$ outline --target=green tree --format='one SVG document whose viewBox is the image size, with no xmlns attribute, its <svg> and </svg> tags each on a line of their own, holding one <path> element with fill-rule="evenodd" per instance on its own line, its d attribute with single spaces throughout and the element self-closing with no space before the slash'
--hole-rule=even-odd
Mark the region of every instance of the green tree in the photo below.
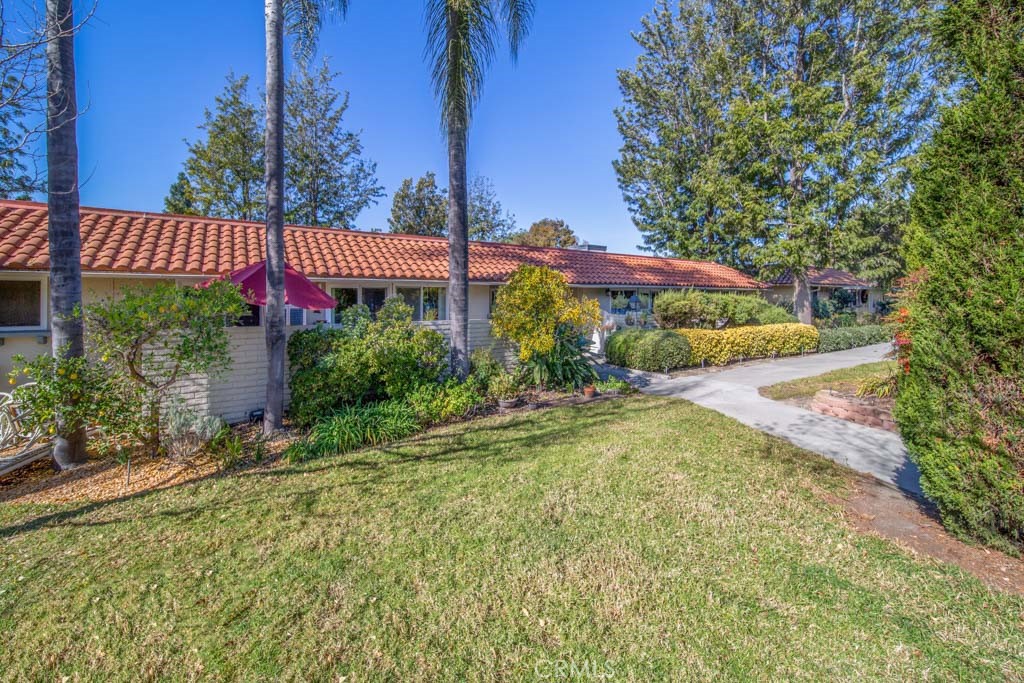
<svg viewBox="0 0 1024 683">
<path fill-rule="evenodd" d="M 437 186 L 435 173 L 428 172 L 414 182 L 412 178 L 404 179 L 393 197 L 391 216 L 389 220 L 390 232 L 399 233 L 430 236 L 445 236 L 447 232 L 447 191 Z"/>
<path fill-rule="evenodd" d="M 447 189 L 437 187 L 435 173 L 429 172 L 415 181 L 411 178 L 405 179 L 393 197 L 392 214 L 389 223 L 391 232 L 431 236 L 448 236 L 447 221 L 448 197 Z M 470 184 L 468 195 L 469 219 L 469 238 L 473 240 L 492 241 L 507 241 L 515 232 L 515 216 L 503 209 L 491 180 L 483 176 L 475 176 Z"/>
<path fill-rule="evenodd" d="M 304 63 L 299 63 L 299 72 L 290 78 L 285 88 L 285 179 L 288 209 L 285 218 L 292 223 L 353 229 L 356 215 L 385 194 L 375 177 L 376 163 L 362 157 L 363 148 L 358 133 L 345 130 L 342 122 L 350 100 L 347 92 L 343 96 L 333 85 L 334 76 L 325 60 L 319 70 L 312 73 Z"/>
<path fill-rule="evenodd" d="M 532 224 L 528 230 L 511 235 L 508 241 L 513 244 L 529 246 L 565 248 L 579 244 L 575 234 L 564 220 L 545 218 Z"/>
<path fill-rule="evenodd" d="M 47 139 L 49 279 L 49 299 L 52 354 L 66 360 L 85 356 L 82 303 L 79 182 L 78 170 L 76 77 L 74 47 L 75 24 L 71 0 L 46 0 L 47 113 L 46 118 Z M 86 430 L 77 420 L 63 418 L 64 410 L 58 410 L 53 447 L 53 459 L 62 470 L 86 463 Z M 66 411 L 69 416 L 74 413 L 75 396 L 66 396 Z"/>
<path fill-rule="evenodd" d="M 475 176 L 469 186 L 469 238 L 473 240 L 497 242 L 507 241 L 510 236 L 515 233 L 516 224 L 514 215 L 504 209 L 498 198 L 492 181 L 484 176 Z"/>
<path fill-rule="evenodd" d="M 485 73 L 495 50 L 500 24 L 505 26 L 511 55 L 514 59 L 529 28 L 533 12 L 533 0 L 426 0 L 427 51 L 431 64 L 434 89 L 441 108 L 441 123 L 448 142 L 449 180 L 448 214 L 449 264 L 448 298 L 451 338 L 451 370 L 458 378 L 466 378 L 470 368 L 468 352 L 468 245 L 470 221 L 467 180 L 467 138 L 473 107 L 479 98 Z"/>
<path fill-rule="evenodd" d="M 715 3 L 681 0 L 675 12 L 662 0 L 635 37 L 643 51 L 634 70 L 618 74 L 625 103 L 616 113 L 624 143 L 615 167 L 622 191 L 648 249 L 686 257 L 711 259 L 767 274 L 788 268 L 795 274 L 795 308 L 800 319 L 808 322 L 811 314 L 806 272 L 810 266 L 852 266 L 871 258 L 873 272 L 890 277 L 899 266 L 891 239 L 905 221 L 909 165 L 934 112 L 936 81 L 932 76 L 925 24 L 927 0 L 789 0 L 765 6 L 730 0 Z"/>
<path fill-rule="evenodd" d="M 159 283 L 151 287 L 126 288 L 118 297 L 88 307 L 86 315 L 88 321 L 91 352 L 107 366 L 107 375 L 130 381 L 145 405 L 147 416 L 144 432 L 152 452 L 158 451 L 160 439 L 160 410 L 173 386 L 189 374 L 215 374 L 226 369 L 231 363 L 228 328 L 249 310 L 238 288 L 230 282 L 219 280 L 204 288 L 183 287 L 172 283 Z"/>
<path fill-rule="evenodd" d="M 951 530 L 1011 551 L 1024 552 L 1024 8 L 1013 0 L 965 0 L 947 5 L 937 25 L 937 34 L 966 85 L 960 102 L 944 110 L 934 139 L 922 150 L 920 170 L 915 174 L 911 224 L 904 246 L 910 274 L 898 341 L 905 373 L 899 384 L 895 414 L 912 459 L 919 465 L 923 492 L 937 504 L 945 525 Z"/>
<path fill-rule="evenodd" d="M 206 109 L 200 129 L 205 132 L 205 139 L 188 143 L 188 155 L 184 170 L 178 177 L 165 201 L 165 210 L 171 213 L 208 216 L 247 220 L 261 220 L 265 214 L 264 161 L 264 133 L 261 108 L 249 101 L 247 94 L 249 77 L 228 74 L 225 90 L 216 98 L 214 110 Z"/>
<path fill-rule="evenodd" d="M 44 184 L 38 174 L 28 168 L 32 160 L 28 146 L 34 134 L 25 124 L 26 113 L 23 98 L 19 97 L 16 91 L 19 87 L 18 81 L 10 76 L 5 82 L 0 82 L 0 199 L 30 199 L 32 194 L 43 190 Z"/>
<path fill-rule="evenodd" d="M 164 201 L 165 212 L 181 215 L 199 215 L 195 190 L 187 174 L 183 171 L 178 174 L 176 181 L 172 184 Z"/>
</svg>

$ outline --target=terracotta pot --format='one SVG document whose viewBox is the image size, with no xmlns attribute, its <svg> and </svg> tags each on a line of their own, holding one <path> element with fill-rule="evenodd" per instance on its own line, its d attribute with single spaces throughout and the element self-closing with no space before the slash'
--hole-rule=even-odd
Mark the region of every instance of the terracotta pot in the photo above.
<svg viewBox="0 0 1024 683">
<path fill-rule="evenodd" d="M 585 398 L 593 398 L 596 394 L 596 387 L 591 385 L 583 388 L 583 394 Z"/>
</svg>

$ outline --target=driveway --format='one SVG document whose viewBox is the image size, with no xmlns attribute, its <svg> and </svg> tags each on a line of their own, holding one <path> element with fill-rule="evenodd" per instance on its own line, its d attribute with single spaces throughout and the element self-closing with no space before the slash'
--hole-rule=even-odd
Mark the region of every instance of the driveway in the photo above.
<svg viewBox="0 0 1024 683">
<path fill-rule="evenodd" d="M 848 467 L 874 476 L 909 493 L 920 495 L 919 472 L 910 460 L 899 436 L 887 431 L 864 426 L 763 397 L 757 388 L 783 381 L 818 375 L 833 370 L 882 360 L 891 347 L 888 343 L 844 351 L 770 360 L 718 371 L 712 370 L 675 378 L 657 374 L 623 370 L 612 366 L 602 366 L 602 373 L 628 377 L 644 393 L 685 399 L 727 415 L 749 426 L 779 437 L 805 449 L 818 453 Z"/>
</svg>

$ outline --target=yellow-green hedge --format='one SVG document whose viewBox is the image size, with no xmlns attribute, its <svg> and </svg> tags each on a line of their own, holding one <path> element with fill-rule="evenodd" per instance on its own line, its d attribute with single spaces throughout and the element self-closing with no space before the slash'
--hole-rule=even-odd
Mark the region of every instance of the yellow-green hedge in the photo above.
<svg viewBox="0 0 1024 683">
<path fill-rule="evenodd" d="M 691 351 L 691 362 L 696 365 L 703 363 L 715 365 L 723 365 L 734 360 L 799 354 L 818 349 L 818 330 L 811 325 L 791 323 L 751 326 L 744 326 L 717 330 L 695 329 L 679 329 L 675 331 L 689 340 Z"/>
</svg>

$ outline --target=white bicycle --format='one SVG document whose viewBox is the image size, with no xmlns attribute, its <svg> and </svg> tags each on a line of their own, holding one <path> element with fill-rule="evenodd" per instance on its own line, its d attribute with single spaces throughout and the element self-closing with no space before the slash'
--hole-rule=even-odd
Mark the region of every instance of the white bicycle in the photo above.
<svg viewBox="0 0 1024 683">
<path fill-rule="evenodd" d="M 31 430 L 26 428 L 24 419 L 25 411 L 18 398 L 16 389 L 10 393 L 0 392 L 0 453 L 17 447 L 19 453 L 26 451 L 32 447 L 43 435 L 43 431 L 39 427 Z M 18 388 L 32 386 L 31 382 Z"/>
</svg>

